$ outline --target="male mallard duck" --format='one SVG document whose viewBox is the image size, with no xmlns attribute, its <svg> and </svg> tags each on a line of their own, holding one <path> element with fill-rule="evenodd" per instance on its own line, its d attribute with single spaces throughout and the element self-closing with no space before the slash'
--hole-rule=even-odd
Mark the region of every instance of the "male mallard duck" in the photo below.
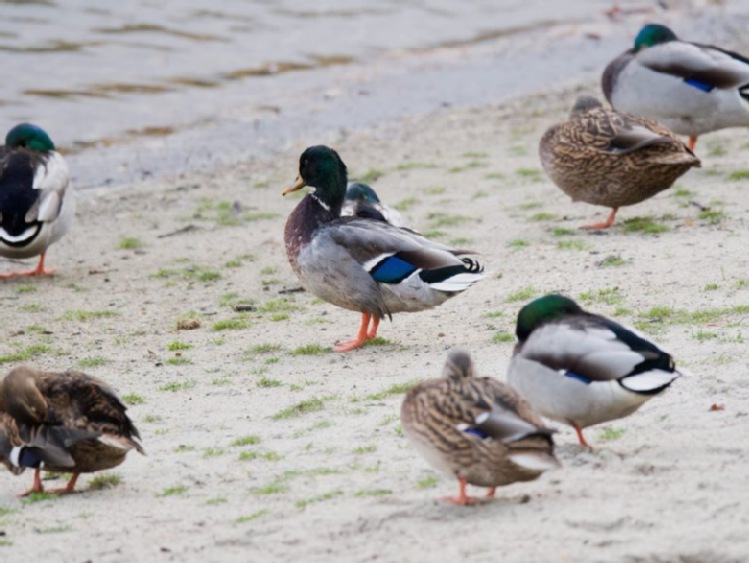
<svg viewBox="0 0 749 563">
<path fill-rule="evenodd" d="M 636 204 L 671 186 L 676 179 L 692 167 L 700 167 L 700 161 L 672 132 L 652 120 L 603 108 L 600 102 L 593 96 L 583 95 L 577 99 L 568 121 L 549 128 L 540 141 L 539 151 L 543 168 L 556 185 L 575 201 L 612 207 L 606 222 L 581 227 L 585 229 L 602 229 L 612 226 L 618 207 Z"/>
<path fill-rule="evenodd" d="M 383 220 L 397 227 L 404 226 L 400 213 L 396 210 L 382 203 L 374 189 L 365 184 L 359 183 L 352 183 L 347 186 L 344 204 L 341 212 L 341 216 L 353 216 L 366 217 Z"/>
<path fill-rule="evenodd" d="M 619 110 L 656 119 L 678 134 L 690 136 L 689 148 L 693 149 L 698 135 L 729 127 L 749 126 L 749 59 L 737 53 L 716 47 L 687 42 L 679 40 L 672 30 L 663 25 L 649 24 L 642 28 L 635 39 L 634 46 L 610 62 L 602 76 L 602 89 L 613 107 Z"/>
<path fill-rule="evenodd" d="M 5 146 L 0 146 L 0 256 L 21 259 L 40 256 L 37 267 L 29 271 L 0 274 L 0 278 L 27 275 L 48 275 L 55 271 L 45 269 L 44 262 L 47 249 L 70 229 L 74 212 L 74 195 L 70 183 L 67 163 L 58 152 L 46 132 L 33 124 L 23 123 L 12 128 L 7 134 Z"/>
<path fill-rule="evenodd" d="M 15 474 L 32 467 L 35 471 L 33 486 L 26 494 L 44 492 L 40 477 L 41 470 L 59 472 L 72 472 L 72 477 L 66 487 L 50 492 L 59 493 L 72 493 L 79 474 L 110 469 L 121 464 L 130 450 L 135 449 L 144 455 L 138 431 L 125 412 L 126 408 L 107 384 L 101 380 L 78 372 L 51 373 L 38 371 L 27 367 L 17 367 L 9 372 L 0 383 L 0 461 Z"/>
<path fill-rule="evenodd" d="M 582 431 L 585 427 L 628 416 L 648 400 L 664 391 L 680 374 L 676 370 L 672 357 L 634 331 L 602 316 L 586 312 L 570 298 L 552 294 L 535 300 L 521 309 L 518 315 L 516 332 L 518 340 L 508 371 L 508 383 L 543 416 L 574 427 L 581 445 L 588 446 Z"/>
<path fill-rule="evenodd" d="M 497 487 L 520 481 L 534 480 L 546 471 L 560 466 L 553 453 L 552 430 L 546 428 L 527 402 L 520 398 L 514 390 L 496 379 L 476 376 L 470 355 L 463 351 L 452 351 L 448 356 L 442 378 L 423 381 L 408 392 L 401 405 L 401 422 L 405 436 L 431 465 L 459 481 L 459 495 L 443 499 L 458 505 L 474 504 L 476 499 L 466 495 L 466 484 L 490 488 L 487 497 L 493 497 Z"/>
<path fill-rule="evenodd" d="M 315 295 L 335 305 L 362 313 L 362 323 L 357 337 L 336 347 L 335 352 L 348 351 L 375 337 L 380 319 L 402 311 L 419 311 L 436 306 L 468 288 L 484 276 L 483 269 L 475 260 L 459 257 L 472 251 L 452 249 L 429 240 L 413 231 L 395 227 L 377 218 L 365 217 L 340 217 L 347 184 L 347 169 L 337 153 L 326 146 L 314 146 L 305 150 L 300 159 L 299 178 L 294 186 L 284 191 L 284 195 L 309 185 L 316 190 L 304 197 L 287 219 L 284 235 L 287 254 L 292 267 L 308 290 Z"/>
</svg>

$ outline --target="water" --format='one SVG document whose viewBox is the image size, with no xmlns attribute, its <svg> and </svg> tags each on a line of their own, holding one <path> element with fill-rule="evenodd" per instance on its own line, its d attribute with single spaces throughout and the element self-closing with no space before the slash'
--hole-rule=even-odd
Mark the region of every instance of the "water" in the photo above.
<svg viewBox="0 0 749 563">
<path fill-rule="evenodd" d="M 617 53 L 627 47 L 643 19 L 613 25 L 601 12 L 611 4 L 597 0 L 468 0 L 332 0 L 303 3 L 289 0 L 222 0 L 122 0 L 114 3 L 97 0 L 0 0 L 0 53 L 5 78 L 0 83 L 0 130 L 24 120 L 43 126 L 69 157 L 77 185 L 84 187 L 129 181 L 151 175 L 172 174 L 270 155 L 302 139 L 314 144 L 343 129 L 372 125 L 449 104 L 460 105 L 498 101 L 594 75 Z M 748 21 L 725 18 L 726 9 L 740 10 L 742 1 L 736 0 L 727 7 L 710 7 L 709 17 L 684 24 L 707 36 Z M 648 6 L 648 2 L 626 2 L 622 5 Z"/>
</svg>

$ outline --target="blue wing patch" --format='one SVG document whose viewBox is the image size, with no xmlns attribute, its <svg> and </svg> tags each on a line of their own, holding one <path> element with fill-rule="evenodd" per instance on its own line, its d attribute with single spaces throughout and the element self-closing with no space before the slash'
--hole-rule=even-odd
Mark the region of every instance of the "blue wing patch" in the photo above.
<svg viewBox="0 0 749 563">
<path fill-rule="evenodd" d="M 471 427 L 463 429 L 463 432 L 477 437 L 483 440 L 489 438 L 489 435 L 476 428 Z"/>
<path fill-rule="evenodd" d="M 566 371 L 563 376 L 573 379 L 577 380 L 587 385 L 589 384 L 593 381 L 580 375 L 574 373 L 570 371 Z"/>
<path fill-rule="evenodd" d="M 708 93 L 715 89 L 715 86 L 710 84 L 705 83 L 693 78 L 685 78 L 684 82 L 691 86 L 695 87 L 703 92 Z"/>
<path fill-rule="evenodd" d="M 396 255 L 392 255 L 382 260 L 373 267 L 370 273 L 376 282 L 393 284 L 401 282 L 419 269 L 415 266 L 400 258 Z"/>
</svg>

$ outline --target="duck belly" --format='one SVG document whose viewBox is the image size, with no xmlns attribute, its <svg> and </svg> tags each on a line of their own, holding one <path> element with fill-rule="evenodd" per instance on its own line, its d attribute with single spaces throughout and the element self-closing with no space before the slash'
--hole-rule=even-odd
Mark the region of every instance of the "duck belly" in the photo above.
<svg viewBox="0 0 749 563">
<path fill-rule="evenodd" d="M 565 376 L 559 371 L 550 369 L 537 362 L 516 356 L 512 361 L 507 382 L 543 416 L 561 423 L 576 425 L 581 428 L 613 420 L 627 416 L 635 411 L 652 396 L 632 392 L 625 389 L 616 380 L 584 382 L 577 378 Z"/>
</svg>

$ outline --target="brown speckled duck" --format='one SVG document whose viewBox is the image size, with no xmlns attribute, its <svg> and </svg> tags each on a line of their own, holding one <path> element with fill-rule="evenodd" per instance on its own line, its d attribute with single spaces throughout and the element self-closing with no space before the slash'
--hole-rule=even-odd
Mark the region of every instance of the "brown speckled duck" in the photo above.
<svg viewBox="0 0 749 563">
<path fill-rule="evenodd" d="M 469 287 L 484 277 L 483 267 L 476 261 L 462 256 L 472 251 L 454 249 L 430 240 L 410 229 L 396 227 L 383 220 L 381 216 L 364 215 L 340 217 L 347 186 L 347 169 L 338 154 L 328 146 L 308 147 L 300 157 L 299 178 L 294 186 L 284 191 L 284 195 L 308 186 L 315 190 L 304 197 L 287 219 L 284 234 L 287 255 L 292 267 L 308 291 L 327 302 L 362 314 L 362 320 L 357 337 L 334 348 L 335 353 L 348 351 L 376 337 L 379 320 L 394 313 L 421 311 L 441 304 Z"/>
<path fill-rule="evenodd" d="M 72 493 L 79 474 L 110 469 L 121 464 L 130 450 L 134 449 L 143 454 L 138 431 L 125 412 L 126 408 L 107 384 L 99 379 L 74 371 L 59 373 L 42 372 L 23 366 L 12 370 L 0 381 L 0 462 L 17 475 L 28 467 L 35 470 L 33 486 L 26 494 L 44 492 L 40 476 L 41 470 L 56 472 L 72 472 L 72 477 L 64 488 L 50 491 L 54 493 Z"/>
<path fill-rule="evenodd" d="M 665 127 L 652 120 L 607 109 L 594 96 L 582 95 L 577 100 L 571 112 L 569 120 L 548 129 L 540 141 L 539 152 L 544 169 L 554 183 L 574 200 L 612 208 L 606 222 L 580 227 L 584 229 L 604 229 L 612 225 L 619 207 L 637 204 L 670 187 L 676 179 L 691 168 L 700 166 L 700 161 L 676 135 Z"/>
<path fill-rule="evenodd" d="M 455 350 L 448 355 L 442 378 L 427 380 L 412 388 L 405 397 L 401 409 L 401 422 L 405 436 L 433 467 L 459 480 L 459 495 L 442 499 L 457 505 L 475 504 L 477 499 L 466 495 L 466 484 L 490 488 L 487 497 L 494 497 L 496 487 L 536 479 L 545 471 L 559 467 L 553 452 L 552 430 L 545 427 L 536 413 L 513 389 L 496 379 L 476 376 L 471 358 L 467 352 Z"/>
</svg>

